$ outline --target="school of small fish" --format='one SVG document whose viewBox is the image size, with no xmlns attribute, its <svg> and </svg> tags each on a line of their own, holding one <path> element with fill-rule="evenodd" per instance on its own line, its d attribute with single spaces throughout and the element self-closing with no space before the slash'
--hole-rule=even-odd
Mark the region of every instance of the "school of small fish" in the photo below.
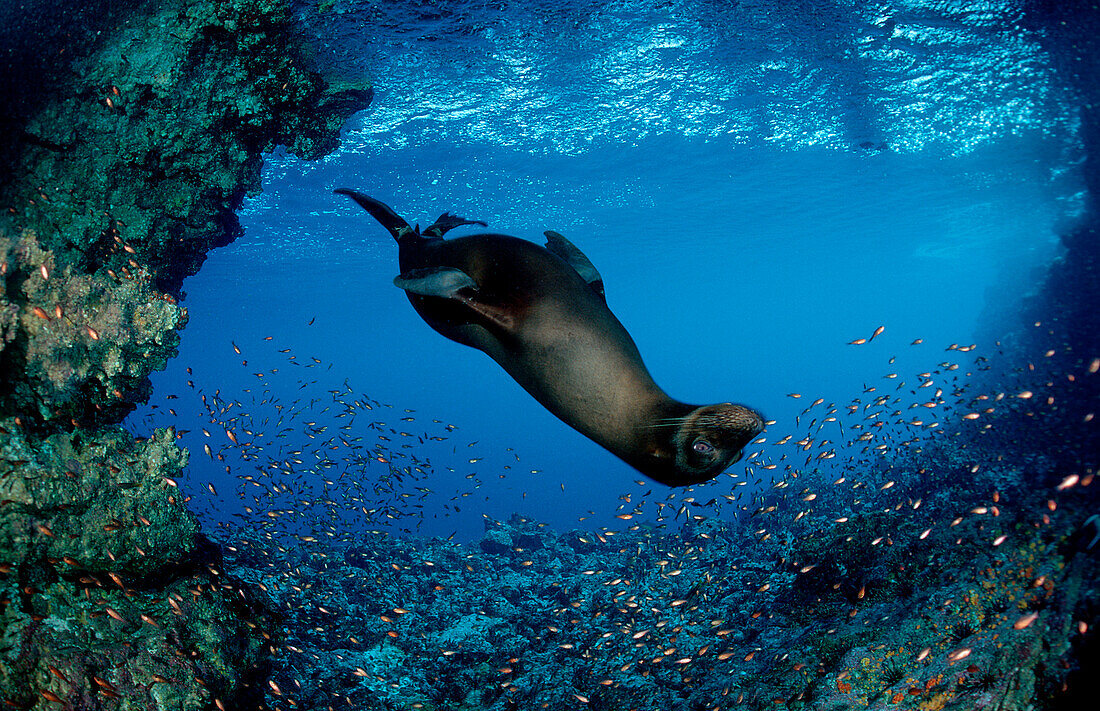
<svg viewBox="0 0 1100 711">
<path fill-rule="evenodd" d="M 590 510 L 577 521 L 620 521 L 591 530 L 556 532 L 519 515 L 504 523 L 484 514 L 486 537 L 476 546 L 417 535 L 426 520 L 473 514 L 497 481 L 509 479 L 533 498 L 556 485 L 507 447 L 508 462 L 458 438 L 459 426 L 374 400 L 345 381 L 325 386 L 333 365 L 277 347 L 271 335 L 259 344 L 231 347 L 256 384 L 233 396 L 188 382 L 192 394 L 172 394 L 146 411 L 143 426 L 162 426 L 187 402 L 201 403 L 204 426 L 176 434 L 225 475 L 214 480 L 173 482 L 226 551 L 231 572 L 264 591 L 288 618 L 267 697 L 268 708 L 356 708 L 399 698 L 413 708 L 471 701 L 469 667 L 493 668 L 474 700 L 487 707 L 500 699 L 524 708 L 649 708 L 644 699 L 698 699 L 697 709 L 802 702 L 829 691 L 851 701 L 869 676 L 821 653 L 827 637 L 853 639 L 853 630 L 888 625 L 881 594 L 937 576 L 983 589 L 1012 589 L 1018 602 L 975 623 L 963 620 L 971 595 L 914 589 L 910 613 L 948 621 L 896 652 L 867 643 L 867 656 L 890 652 L 888 698 L 927 699 L 953 685 L 959 694 L 976 685 L 998 657 L 999 635 L 1030 634 L 1043 625 L 1056 571 L 1021 556 L 1051 532 L 1065 529 L 1082 496 L 1094 498 L 1092 468 L 1063 473 L 1047 488 L 1010 480 L 1003 427 L 1045 416 L 1069 383 L 1100 371 L 1100 359 L 1092 359 L 1077 373 L 1049 373 L 1039 360 L 1006 376 L 984 377 L 999 354 L 977 355 L 977 345 L 950 344 L 937 365 L 910 378 L 895 370 L 844 402 L 797 392 L 788 397 L 809 403 L 786 432 L 771 421 L 741 465 L 711 483 L 675 491 L 639 480 L 604 511 Z M 568 680 L 548 685 L 537 680 L 548 668 L 571 670 Z M 850 344 L 866 346 L 885 332 L 881 325 Z M 837 559 L 830 551 L 859 551 L 860 559 Z M 325 687 L 331 674 L 347 676 L 340 688 Z M 384 650 L 395 650 L 399 663 L 381 661 Z M 248 365 L 281 357 L 276 367 Z M 482 638 L 496 639 L 496 649 L 479 646 Z M 1013 385 L 986 392 L 997 379 Z M 957 501 L 939 495 L 950 484 Z"/>
</svg>

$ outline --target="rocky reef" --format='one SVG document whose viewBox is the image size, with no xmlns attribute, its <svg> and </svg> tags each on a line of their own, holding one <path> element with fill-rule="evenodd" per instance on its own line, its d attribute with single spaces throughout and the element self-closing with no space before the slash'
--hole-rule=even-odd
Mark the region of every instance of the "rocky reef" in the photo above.
<svg viewBox="0 0 1100 711">
<path fill-rule="evenodd" d="M 264 668 L 269 635 L 266 612 L 221 569 L 220 554 L 202 535 L 174 485 L 187 457 L 170 429 L 136 440 L 118 424 L 150 391 L 148 376 L 173 357 L 188 313 L 179 303 L 183 278 L 197 272 L 208 250 L 232 240 L 241 232 L 234 213 L 246 193 L 258 191 L 262 153 L 280 144 L 306 159 L 318 158 L 337 146 L 340 125 L 370 101 L 370 86 L 331 86 L 309 61 L 309 53 L 291 29 L 287 4 L 278 0 L 178 1 L 51 8 L 37 18 L 7 17 L 4 87 L 23 96 L 0 109 L 0 374 L 0 618 L 0 698 L 14 708 L 231 708 L 256 691 L 249 675 Z"/>
<path fill-rule="evenodd" d="M 1023 469 L 1006 465 L 982 467 L 968 479 L 975 456 L 939 448 L 856 475 L 866 491 L 856 511 L 840 517 L 841 485 L 810 498 L 803 491 L 768 495 L 755 512 L 732 521 L 686 512 L 672 525 L 641 524 L 615 530 L 557 532 L 518 514 L 505 522 L 486 519 L 484 538 L 466 545 L 435 539 L 400 539 L 377 532 L 361 538 L 291 535 L 274 527 L 228 541 L 229 568 L 264 591 L 268 606 L 282 613 L 287 635 L 278 647 L 268 701 L 273 707 L 383 709 L 765 709 L 1057 709 L 1095 617 L 1100 524 L 1068 537 L 1094 499 L 1092 480 L 1051 493 L 1022 482 Z M 1036 464 L 1028 473 L 1039 479 L 1052 474 Z M 935 485 L 924 499 L 912 496 Z"/>
</svg>

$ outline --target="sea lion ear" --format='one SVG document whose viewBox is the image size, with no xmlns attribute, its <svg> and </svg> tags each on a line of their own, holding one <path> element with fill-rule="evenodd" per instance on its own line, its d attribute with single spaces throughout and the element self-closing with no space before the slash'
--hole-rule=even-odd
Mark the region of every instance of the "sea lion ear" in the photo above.
<svg viewBox="0 0 1100 711">
<path fill-rule="evenodd" d="M 507 306 L 485 302 L 478 290 L 478 286 L 474 279 L 460 269 L 449 267 L 433 267 L 411 270 L 394 278 L 394 284 L 408 293 L 423 296 L 447 299 L 468 309 L 472 322 L 491 329 L 510 331 L 515 325 L 514 315 Z"/>
<path fill-rule="evenodd" d="M 546 248 L 572 266 L 577 273 L 586 281 L 599 296 L 605 298 L 604 285 L 602 278 L 598 271 L 586 256 L 574 245 L 558 232 L 548 230 L 543 233 L 547 238 Z"/>
</svg>

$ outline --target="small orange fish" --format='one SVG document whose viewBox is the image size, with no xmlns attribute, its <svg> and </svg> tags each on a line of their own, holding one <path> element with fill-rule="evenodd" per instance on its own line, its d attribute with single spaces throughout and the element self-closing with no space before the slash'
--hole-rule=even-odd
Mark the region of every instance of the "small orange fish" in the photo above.
<svg viewBox="0 0 1100 711">
<path fill-rule="evenodd" d="M 971 654 L 972 650 L 971 648 L 961 648 L 956 650 L 955 650 L 948 654 L 948 661 L 953 663 L 966 658 Z"/>
<path fill-rule="evenodd" d="M 63 703 L 62 699 L 52 692 L 48 690 L 43 689 L 39 690 L 39 694 L 48 701 L 55 703 Z"/>
<path fill-rule="evenodd" d="M 1061 491 L 1075 486 L 1080 480 L 1079 474 L 1072 474 L 1067 476 L 1056 486 L 1056 490 Z"/>
<path fill-rule="evenodd" d="M 1038 617 L 1038 612 L 1032 612 L 1022 616 L 1015 621 L 1013 628 L 1017 630 L 1021 630 L 1026 628 L 1032 624 Z"/>
<path fill-rule="evenodd" d="M 95 329 L 90 326 L 86 326 L 85 328 L 88 335 L 92 340 L 98 341 L 100 338 L 99 333 Z"/>
<path fill-rule="evenodd" d="M 848 345 L 861 345 L 865 344 L 869 341 L 868 340 L 864 338 L 860 338 L 855 340 L 848 343 Z"/>
<path fill-rule="evenodd" d="M 97 676 L 93 675 L 92 680 L 99 686 L 104 689 L 111 691 L 116 691 L 116 687 L 111 684 L 105 680 Z"/>
<path fill-rule="evenodd" d="M 72 683 L 66 678 L 62 672 L 55 667 L 51 665 L 47 665 L 48 670 L 56 677 L 69 684 Z"/>
</svg>

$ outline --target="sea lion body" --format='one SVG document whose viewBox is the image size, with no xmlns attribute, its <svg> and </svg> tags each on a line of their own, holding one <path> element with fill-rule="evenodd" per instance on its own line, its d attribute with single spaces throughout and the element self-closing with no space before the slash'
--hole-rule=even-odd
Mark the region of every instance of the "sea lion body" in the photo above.
<svg viewBox="0 0 1100 711">
<path fill-rule="evenodd" d="M 571 426 L 626 460 L 636 451 L 644 413 L 653 410 L 652 416 L 674 416 L 657 407 L 667 398 L 652 380 L 631 337 L 595 291 L 562 259 L 538 245 L 507 235 L 480 234 L 401 248 L 401 273 L 431 265 L 456 267 L 472 277 L 486 301 L 500 304 L 514 321 L 511 330 L 470 321 L 466 306 L 443 299 L 408 293 L 412 306 L 433 329 L 450 339 L 485 351 L 542 405 Z"/>
<path fill-rule="evenodd" d="M 394 280 L 407 294 L 415 310 L 433 329 L 450 339 L 486 352 L 551 413 L 645 474 L 667 485 L 688 485 L 709 479 L 740 457 L 741 448 L 764 427 L 760 415 L 740 405 L 691 406 L 672 399 L 654 383 L 631 336 L 606 305 L 600 275 L 583 254 L 557 233 L 547 232 L 548 248 L 509 235 L 482 233 L 446 240 L 441 236 L 454 226 L 479 223 L 445 214 L 424 232 L 413 228 L 383 203 L 353 191 L 337 190 L 355 199 L 388 229 L 398 242 L 401 275 Z"/>
</svg>

